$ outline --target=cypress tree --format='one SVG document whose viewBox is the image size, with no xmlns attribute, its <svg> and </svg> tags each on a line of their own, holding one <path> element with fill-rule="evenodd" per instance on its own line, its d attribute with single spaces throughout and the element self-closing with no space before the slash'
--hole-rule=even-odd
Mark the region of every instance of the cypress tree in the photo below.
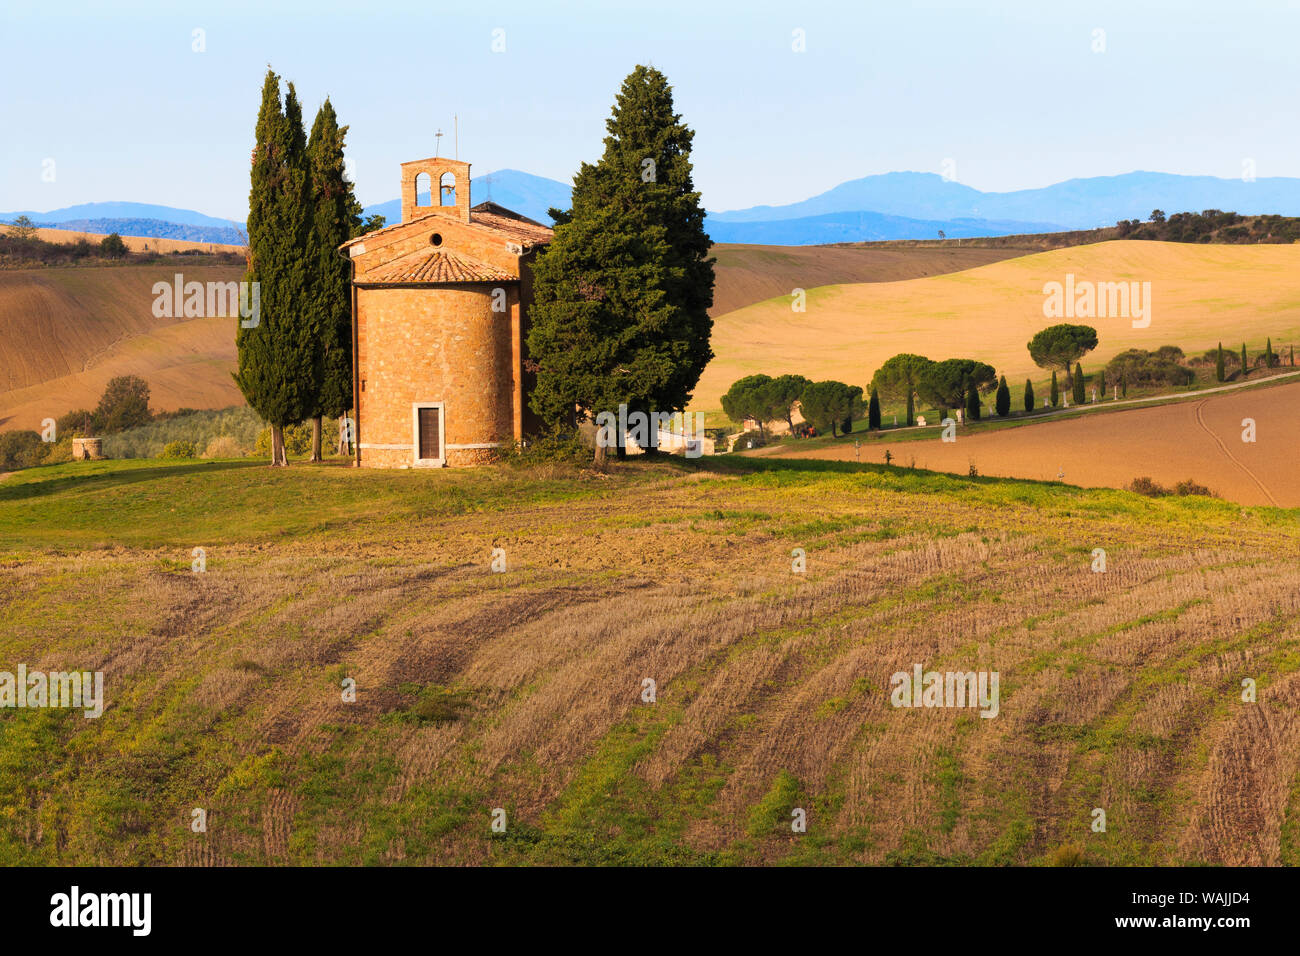
<svg viewBox="0 0 1300 956">
<path fill-rule="evenodd" d="M 348 127 L 339 127 L 335 111 L 327 97 L 316 116 L 307 145 L 311 186 L 312 220 L 308 240 L 307 260 L 311 269 L 313 340 L 316 345 L 316 364 L 319 384 L 310 413 L 312 421 L 312 461 L 321 461 L 321 436 L 322 416 L 341 417 L 351 408 L 353 395 L 350 296 L 350 265 L 338 252 L 338 245 L 361 233 L 361 207 L 353 193 L 353 185 L 344 178 L 344 147 Z M 344 429 L 340 428 L 338 453 L 346 454 Z"/>
<path fill-rule="evenodd" d="M 871 391 L 868 409 L 868 426 L 869 430 L 880 430 L 882 426 L 881 419 L 881 408 L 877 389 L 873 387 Z"/>
<path fill-rule="evenodd" d="M 914 393 L 908 392 L 906 400 L 906 420 L 908 427 L 912 426 L 915 420 L 914 415 Z"/>
<path fill-rule="evenodd" d="M 966 406 L 967 418 L 971 421 L 976 421 L 980 419 L 981 415 L 981 402 L 978 390 L 973 383 L 967 386 Z"/>
<path fill-rule="evenodd" d="M 1098 374 L 1098 393 L 1100 397 L 1100 400 L 1104 400 L 1106 392 L 1106 382 L 1105 371 L 1103 367 Z"/>
<path fill-rule="evenodd" d="M 1292 345 L 1290 348 L 1290 364 L 1293 368 L 1295 365 L 1294 346 Z"/>
<path fill-rule="evenodd" d="M 1028 377 L 1025 384 L 1024 397 L 1024 408 L 1027 413 L 1033 413 L 1035 406 L 1035 397 L 1032 383 Z"/>
<path fill-rule="evenodd" d="M 316 389 L 316 352 L 309 315 L 309 270 L 304 254 L 310 225 L 308 168 L 300 108 L 293 85 L 289 84 L 282 111 L 278 76 L 268 68 L 256 129 L 256 145 L 252 163 L 248 233 L 248 267 L 244 281 L 259 283 L 259 313 L 255 326 L 246 329 L 242 320 L 236 332 L 238 371 L 234 377 L 250 406 L 272 427 L 272 466 L 285 466 L 284 426 L 304 421 L 310 411 Z"/>
<path fill-rule="evenodd" d="M 1076 363 L 1073 379 L 1072 386 L 1073 397 L 1076 405 L 1081 405 L 1085 403 L 1085 381 L 1081 365 L 1081 363 Z"/>
<path fill-rule="evenodd" d="M 1127 396 L 1127 391 L 1128 381 L 1127 370 L 1121 374 L 1121 396 L 1125 399 Z"/>
<path fill-rule="evenodd" d="M 1011 402 L 1009 389 L 1004 375 L 1000 378 L 995 400 L 995 410 L 999 417 L 1005 417 L 1009 415 Z"/>
<path fill-rule="evenodd" d="M 694 190 L 690 155 L 693 133 L 674 110 L 672 91 L 663 73 L 640 65 L 624 80 L 606 127 L 604 153 L 596 165 L 584 163 L 575 177 L 570 211 L 551 210 L 556 223 L 554 239 L 535 265 L 535 301 L 527 347 L 539 373 L 530 403 L 533 410 L 549 423 L 571 419 L 575 405 L 589 416 L 626 404 L 630 412 L 670 411 L 684 408 L 702 371 L 713 355 L 709 347 L 714 272 L 699 194 Z M 625 452 L 622 435 L 618 436 L 620 458 Z"/>
<path fill-rule="evenodd" d="M 1224 354 L 1221 341 L 1219 342 L 1217 350 L 1216 361 L 1216 381 L 1221 382 L 1225 381 L 1225 365 Z"/>
<path fill-rule="evenodd" d="M 1241 357 L 1242 377 L 1245 378 L 1248 372 L 1248 357 L 1245 343 L 1243 341 L 1241 352 Z"/>
<path fill-rule="evenodd" d="M 1265 362 L 1266 368 L 1273 368 L 1275 364 L 1275 357 L 1271 345 L 1271 336 L 1266 339 Z"/>
<path fill-rule="evenodd" d="M 1052 373 L 1050 391 L 1050 405 L 1054 408 L 1058 406 L 1060 398 L 1057 377 L 1054 369 Z"/>
</svg>

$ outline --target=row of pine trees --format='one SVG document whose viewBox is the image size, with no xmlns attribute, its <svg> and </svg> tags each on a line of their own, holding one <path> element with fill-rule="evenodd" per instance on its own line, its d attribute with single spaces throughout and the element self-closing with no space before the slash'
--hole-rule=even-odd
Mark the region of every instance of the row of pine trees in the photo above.
<svg viewBox="0 0 1300 956">
<path fill-rule="evenodd" d="M 272 465 L 286 465 L 284 427 L 309 421 L 313 423 L 312 461 L 321 460 L 321 419 L 345 416 L 352 404 L 350 265 L 338 252 L 339 245 L 363 232 L 361 208 L 345 175 L 343 150 L 348 127 L 341 127 L 328 97 L 320 108 L 308 137 L 294 85 L 289 83 L 282 104 L 279 77 L 268 68 L 256 128 L 248 220 L 248 268 L 244 281 L 260 283 L 260 313 L 255 324 L 241 322 L 237 332 L 238 370 L 234 377 L 249 405 L 272 427 Z M 341 423 L 338 449 L 345 454 L 350 436 Z"/>
</svg>

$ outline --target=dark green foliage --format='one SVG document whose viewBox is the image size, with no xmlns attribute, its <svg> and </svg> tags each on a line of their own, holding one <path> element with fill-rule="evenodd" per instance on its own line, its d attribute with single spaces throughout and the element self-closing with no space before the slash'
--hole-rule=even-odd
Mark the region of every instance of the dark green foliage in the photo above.
<svg viewBox="0 0 1300 956">
<path fill-rule="evenodd" d="M 344 177 L 344 147 L 348 127 L 339 127 L 333 106 L 327 98 L 317 114 L 307 146 L 310 173 L 312 218 L 307 244 L 307 260 L 311 270 L 310 318 L 316 350 L 315 364 L 320 384 L 309 414 L 338 417 L 352 407 L 352 380 L 350 285 L 350 265 L 338 252 L 338 246 L 361 233 L 361 207 L 354 196 L 352 184 Z"/>
<path fill-rule="evenodd" d="M 1097 347 L 1098 337 L 1096 329 L 1085 325 L 1059 324 L 1041 330 L 1026 344 L 1031 358 L 1039 367 L 1046 369 L 1062 369 L 1068 376 L 1071 364 L 1075 363 L 1087 353 Z"/>
<path fill-rule="evenodd" d="M 868 428 L 872 430 L 878 430 L 882 427 L 880 402 L 877 389 L 873 387 L 871 391 L 868 409 Z"/>
<path fill-rule="evenodd" d="M 968 394 L 973 387 L 977 393 L 995 385 L 997 381 L 996 371 L 990 365 L 969 359 L 950 359 L 939 362 L 929 363 L 923 370 L 918 387 L 920 396 L 942 409 L 959 408 L 968 403 Z"/>
<path fill-rule="evenodd" d="M 44 455 L 45 447 L 38 432 L 27 430 L 17 430 L 0 433 L 0 472 L 32 467 L 40 463 Z"/>
<path fill-rule="evenodd" d="M 753 419 L 758 423 L 760 432 L 765 434 L 767 403 L 764 390 L 773 381 L 771 377 L 760 373 L 737 380 L 722 397 L 721 402 L 724 413 L 732 420 L 743 425 L 746 419 Z"/>
<path fill-rule="evenodd" d="M 1098 372 L 1098 380 L 1097 384 L 1098 388 L 1098 394 L 1099 400 L 1104 400 L 1106 394 L 1107 382 L 1104 368 Z"/>
<path fill-rule="evenodd" d="M 802 396 L 804 390 L 812 382 L 804 376 L 791 374 L 783 374 L 772 379 L 758 392 L 758 404 L 767 422 L 784 418 L 793 433 L 792 407 Z"/>
<path fill-rule="evenodd" d="M 120 235 L 114 232 L 104 237 L 100 242 L 100 246 L 102 254 L 109 258 L 123 258 L 129 254 L 129 250 Z"/>
<path fill-rule="evenodd" d="M 981 401 L 978 389 L 972 384 L 968 386 L 965 407 L 968 421 L 978 421 L 981 417 Z"/>
<path fill-rule="evenodd" d="M 1053 370 L 1052 375 L 1050 389 L 1050 405 L 1054 408 L 1059 405 L 1060 397 L 1058 382 L 1055 370 Z"/>
<path fill-rule="evenodd" d="M 1024 407 L 1026 412 L 1033 412 L 1035 407 L 1035 397 L 1032 383 L 1028 378 L 1025 383 L 1024 396 Z"/>
<path fill-rule="evenodd" d="M 1085 380 L 1081 366 L 1081 363 L 1076 363 L 1075 369 L 1072 381 L 1072 391 L 1073 399 L 1076 405 L 1080 405 L 1084 404 L 1086 400 L 1085 387 Z"/>
<path fill-rule="evenodd" d="M 103 435 L 149 423 L 153 419 L 149 407 L 150 388 L 144 380 L 136 376 L 117 376 L 108 382 L 94 415 L 94 423 Z"/>
<path fill-rule="evenodd" d="M 995 398 L 995 411 L 999 417 L 1007 417 L 1010 413 L 1011 401 L 1009 389 L 1006 381 L 1005 376 L 1000 378 Z"/>
<path fill-rule="evenodd" d="M 1181 364 L 1173 356 L 1174 352 L 1181 356 L 1181 351 L 1172 347 L 1165 347 L 1154 352 L 1138 349 L 1130 349 L 1119 354 L 1108 363 L 1107 368 L 1113 376 L 1127 383 L 1181 387 L 1191 384 L 1195 376 L 1191 369 Z"/>
<path fill-rule="evenodd" d="M 629 411 L 667 411 L 683 408 L 712 353 L 709 346 L 714 275 L 700 198 L 693 185 L 690 152 L 694 134 L 674 111 L 671 87 L 660 71 L 640 65 L 625 79 L 606 127 L 605 150 L 597 165 L 583 163 L 573 182 L 572 209 L 560 216 L 554 239 L 535 264 L 535 297 L 528 346 L 539 376 L 529 404 L 548 423 L 571 418 L 575 405 L 590 415 L 627 405 Z"/>
<path fill-rule="evenodd" d="M 1172 490 L 1160 484 L 1149 477 L 1141 477 L 1133 480 L 1128 486 L 1127 490 L 1149 497 L 1165 497 L 1171 495 L 1183 496 L 1194 495 L 1209 497 L 1218 497 L 1211 489 L 1198 483 L 1191 479 L 1186 479 L 1178 482 Z"/>
<path fill-rule="evenodd" d="M 1242 371 L 1242 376 L 1245 377 L 1249 371 L 1249 364 L 1247 351 L 1245 343 L 1243 342 L 1241 350 L 1240 362 Z"/>
<path fill-rule="evenodd" d="M 1221 342 L 1217 346 L 1216 365 L 1216 381 L 1221 382 L 1225 381 L 1225 368 L 1224 353 Z"/>
<path fill-rule="evenodd" d="M 56 432 L 59 437 L 92 437 L 102 433 L 102 423 L 96 413 L 86 409 L 79 409 L 60 416 L 56 421 Z"/>
<path fill-rule="evenodd" d="M 1271 340 L 1271 336 L 1266 340 L 1265 359 L 1265 363 L 1266 367 L 1271 369 L 1277 365 L 1277 358 L 1272 349 Z"/>
<path fill-rule="evenodd" d="M 934 363 L 926 357 L 909 353 L 903 353 L 889 358 L 874 375 L 870 386 L 890 400 L 896 401 L 905 399 L 907 404 L 906 425 L 910 427 L 914 424 L 914 401 L 922 378 L 927 368 Z"/>
<path fill-rule="evenodd" d="M 1300 218 L 1276 215 L 1244 216 L 1234 212 L 1210 209 L 1200 212 L 1179 212 L 1157 221 L 1144 223 L 1137 220 L 1121 220 L 1116 224 L 1120 238 L 1160 241 L 1237 244 L 1276 243 L 1285 244 L 1300 241 Z"/>
<path fill-rule="evenodd" d="M 820 432 L 830 431 L 833 435 L 837 434 L 846 419 L 850 422 L 861 415 L 863 407 L 862 395 L 864 390 L 859 386 L 851 386 L 835 381 L 813 382 L 805 388 L 801 402 L 801 410 L 804 418 Z"/>
<path fill-rule="evenodd" d="M 256 129 L 256 145 L 252 166 L 248 222 L 249 266 L 245 281 L 260 283 L 260 314 L 255 326 L 246 328 L 241 320 L 236 335 L 239 368 L 235 378 L 250 406 L 275 429 L 305 420 L 313 410 L 318 389 L 318 344 L 315 338 L 310 298 L 312 268 L 304 254 L 312 221 L 310 213 L 310 180 L 301 112 L 293 85 L 289 84 L 282 111 L 278 76 L 268 69 Z"/>
</svg>

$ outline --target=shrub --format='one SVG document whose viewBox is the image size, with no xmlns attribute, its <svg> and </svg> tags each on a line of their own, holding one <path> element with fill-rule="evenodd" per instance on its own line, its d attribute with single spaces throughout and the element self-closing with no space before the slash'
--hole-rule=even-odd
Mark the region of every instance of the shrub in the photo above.
<svg viewBox="0 0 1300 956">
<path fill-rule="evenodd" d="M 184 440 L 192 442 L 196 449 L 206 449 L 212 440 L 219 436 L 231 436 L 238 444 L 241 451 L 253 447 L 263 424 L 255 412 L 246 406 L 238 406 L 225 409 L 196 411 L 174 417 L 159 416 L 156 420 L 146 425 L 104 437 L 104 454 L 112 458 L 157 458 L 168 442 Z"/>
<path fill-rule="evenodd" d="M 167 443 L 164 447 L 159 457 L 169 459 L 192 459 L 197 457 L 196 445 L 189 441 L 181 440 Z"/>
<path fill-rule="evenodd" d="M 234 458 L 243 457 L 247 454 L 246 450 L 235 437 L 228 435 L 219 435 L 209 440 L 202 457 L 211 459 L 216 458 Z"/>
<path fill-rule="evenodd" d="M 44 454 L 43 464 L 60 464 L 72 461 L 72 440 L 73 436 L 69 434 L 60 436 L 58 441 L 47 445 Z"/>
<path fill-rule="evenodd" d="M 5 471 L 33 467 L 43 461 L 46 450 L 38 432 L 27 430 L 16 430 L 0 433 L 0 469 Z"/>
<path fill-rule="evenodd" d="M 732 446 L 732 451 L 744 451 L 751 447 L 756 448 L 762 447 L 766 443 L 763 434 L 755 429 L 741 433 L 737 438 Z"/>
<path fill-rule="evenodd" d="M 1049 866 L 1058 867 L 1072 867 L 1085 865 L 1085 851 L 1083 846 L 1079 844 L 1067 844 L 1056 848 L 1048 855 L 1047 862 Z"/>
<path fill-rule="evenodd" d="M 1138 349 L 1130 349 L 1120 353 L 1108 363 L 1107 370 L 1116 378 L 1125 383 L 1154 385 L 1183 386 L 1190 384 L 1195 378 L 1192 370 L 1181 364 L 1174 354 L 1181 356 L 1181 350 L 1167 345 L 1154 352 Z"/>
<path fill-rule="evenodd" d="M 284 430 L 285 451 L 287 456 L 302 457 L 310 452 L 311 444 L 311 427 L 308 422 L 286 426 Z M 271 429 L 269 425 L 263 428 L 257 437 L 253 453 L 259 457 L 271 457 Z M 323 434 L 329 434 L 329 426 L 323 422 Z"/>
<path fill-rule="evenodd" d="M 549 430 L 530 439 L 526 445 L 516 444 L 503 449 L 502 456 L 507 463 L 521 466 L 556 463 L 590 463 L 593 458 L 593 448 L 586 443 L 578 432 L 566 430 L 561 425 L 552 425 Z"/>
<path fill-rule="evenodd" d="M 1170 493 L 1168 489 L 1159 484 L 1149 477 L 1141 477 L 1133 480 L 1128 486 L 1128 490 L 1149 497 L 1161 497 L 1166 496 Z"/>
<path fill-rule="evenodd" d="M 129 254 L 129 250 L 119 234 L 114 232 L 104 237 L 100 244 L 101 252 L 106 256 L 110 258 L 123 258 Z"/>
<path fill-rule="evenodd" d="M 1194 495 L 1209 497 L 1218 497 L 1212 490 L 1190 479 L 1186 479 L 1177 483 L 1174 490 L 1174 493 L 1181 496 Z"/>
</svg>

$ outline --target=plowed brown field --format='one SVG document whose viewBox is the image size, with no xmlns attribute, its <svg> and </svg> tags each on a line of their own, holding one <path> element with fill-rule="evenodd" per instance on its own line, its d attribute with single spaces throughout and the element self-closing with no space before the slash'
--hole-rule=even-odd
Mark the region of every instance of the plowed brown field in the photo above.
<svg viewBox="0 0 1300 956">
<path fill-rule="evenodd" d="M 1126 487 L 1135 477 L 1151 477 L 1166 487 L 1190 478 L 1227 499 L 1241 503 L 1300 507 L 1300 383 L 1217 393 L 1150 408 L 1093 412 L 1060 421 L 1042 421 L 1016 428 L 967 434 L 959 427 L 955 443 L 935 439 L 904 442 L 874 441 L 857 449 L 848 444 L 799 449 L 797 445 L 775 445 L 761 451 L 777 457 L 820 458 L 845 461 L 882 462 L 888 450 L 897 464 L 967 475 L 972 465 L 980 475 L 1060 481 L 1085 487 Z M 1243 441 L 1243 419 L 1255 420 L 1255 442 Z"/>
</svg>

